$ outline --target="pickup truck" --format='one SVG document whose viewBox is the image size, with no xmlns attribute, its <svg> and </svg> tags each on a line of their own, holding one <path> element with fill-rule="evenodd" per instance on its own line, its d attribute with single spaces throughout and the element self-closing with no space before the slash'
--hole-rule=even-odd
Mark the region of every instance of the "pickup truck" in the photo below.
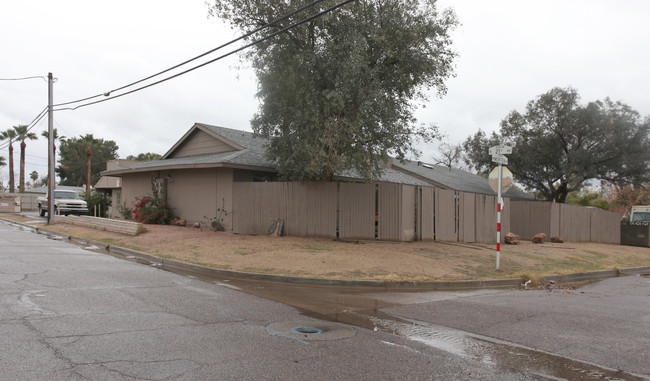
<svg viewBox="0 0 650 381">
<path fill-rule="evenodd" d="M 70 214 L 85 215 L 89 214 L 86 201 L 81 198 L 78 191 L 70 190 L 54 190 L 54 214 L 57 215 L 61 214 L 66 216 Z M 48 211 L 48 196 L 47 194 L 43 197 L 38 197 L 38 206 L 39 214 L 42 218 Z"/>
</svg>

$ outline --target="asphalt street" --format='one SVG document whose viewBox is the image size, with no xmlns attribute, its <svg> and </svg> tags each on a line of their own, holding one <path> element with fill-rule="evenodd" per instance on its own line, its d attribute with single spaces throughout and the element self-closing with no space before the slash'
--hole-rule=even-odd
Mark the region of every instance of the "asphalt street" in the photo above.
<svg viewBox="0 0 650 381">
<path fill-rule="evenodd" d="M 615 278 L 574 289 L 484 290 L 457 292 L 394 292 L 400 290 L 369 292 L 368 288 L 323 286 L 221 278 L 201 280 L 103 254 L 96 247 L 82 247 L 0 219 L 0 370 L 0 380 L 48 380 L 52 379 L 107 380 L 308 379 L 385 380 L 517 380 L 538 379 L 599 380 L 650 380 L 650 277 L 643 275 Z"/>
<path fill-rule="evenodd" d="M 18 225 L 0 220 L 0 380 L 256 380 L 263 379 L 302 380 L 311 379 L 334 380 L 472 380 L 476 379 L 507 380 L 545 379 L 545 377 L 493 362 L 462 356 L 444 349 L 381 329 L 375 330 L 307 317 L 293 307 L 245 293 L 225 283 L 210 283 L 140 264 L 119 259 L 40 234 Z"/>
<path fill-rule="evenodd" d="M 416 295 L 378 294 L 373 296 L 385 302 L 399 302 L 405 305 L 380 309 L 383 313 L 415 322 L 431 331 L 441 332 L 442 337 L 453 337 L 451 348 L 466 355 L 476 352 L 483 355 L 498 354 L 501 364 L 516 363 L 519 368 L 573 380 L 577 375 L 569 370 L 573 369 L 585 375 L 584 379 L 608 379 L 612 378 L 631 379 L 633 374 L 642 379 L 650 379 L 650 276 L 640 275 L 613 278 L 574 289 L 545 289 L 456 293 L 424 293 Z M 603 372 L 606 369 L 624 371 L 627 375 Z M 510 348 L 506 351 L 498 348 L 501 343 L 507 343 Z M 483 342 L 480 349 L 475 348 L 477 342 Z M 419 335 L 426 340 L 428 335 Z"/>
</svg>

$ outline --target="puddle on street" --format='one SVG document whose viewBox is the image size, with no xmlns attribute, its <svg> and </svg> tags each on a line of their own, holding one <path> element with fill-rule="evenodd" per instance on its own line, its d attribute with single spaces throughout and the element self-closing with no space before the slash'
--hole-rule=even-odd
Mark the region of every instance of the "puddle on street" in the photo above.
<svg viewBox="0 0 650 381">
<path fill-rule="evenodd" d="M 308 316 L 315 318 L 362 327 L 372 330 L 386 332 L 471 360 L 497 367 L 515 369 L 551 379 L 586 380 L 644 380 L 645 378 L 621 371 L 571 359 L 519 345 L 487 337 L 426 322 L 400 318 L 381 312 L 382 308 L 398 306 L 398 303 L 382 301 L 368 294 L 378 294 L 379 288 L 306 285 L 232 279 L 228 280 L 220 279 L 219 283 L 227 283 L 245 292 L 293 306 Z M 411 289 L 407 292 L 431 291 Z M 394 290 L 402 293 L 408 290 Z"/>
</svg>

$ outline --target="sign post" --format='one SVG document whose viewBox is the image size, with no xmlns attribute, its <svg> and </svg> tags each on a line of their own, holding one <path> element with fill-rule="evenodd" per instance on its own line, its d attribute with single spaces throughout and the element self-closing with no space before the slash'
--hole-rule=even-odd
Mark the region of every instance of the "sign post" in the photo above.
<svg viewBox="0 0 650 381">
<path fill-rule="evenodd" d="M 497 222 L 496 245 L 496 270 L 500 270 L 500 258 L 501 224 L 502 196 L 503 170 L 502 166 L 507 165 L 508 161 L 507 157 L 504 155 L 512 153 L 512 146 L 500 145 L 489 148 L 489 152 L 492 157 L 492 161 L 498 163 L 497 174 Z"/>
</svg>

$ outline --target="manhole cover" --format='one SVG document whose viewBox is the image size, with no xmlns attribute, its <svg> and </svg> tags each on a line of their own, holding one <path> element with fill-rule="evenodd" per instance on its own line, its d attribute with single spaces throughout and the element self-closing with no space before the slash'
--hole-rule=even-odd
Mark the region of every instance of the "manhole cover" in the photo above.
<svg viewBox="0 0 650 381">
<path fill-rule="evenodd" d="M 344 339 L 354 336 L 356 332 L 354 329 L 334 323 L 318 321 L 294 321 L 292 322 L 280 322 L 269 325 L 266 329 L 271 335 L 278 336 L 282 336 L 305 341 L 324 341 Z"/>
</svg>

